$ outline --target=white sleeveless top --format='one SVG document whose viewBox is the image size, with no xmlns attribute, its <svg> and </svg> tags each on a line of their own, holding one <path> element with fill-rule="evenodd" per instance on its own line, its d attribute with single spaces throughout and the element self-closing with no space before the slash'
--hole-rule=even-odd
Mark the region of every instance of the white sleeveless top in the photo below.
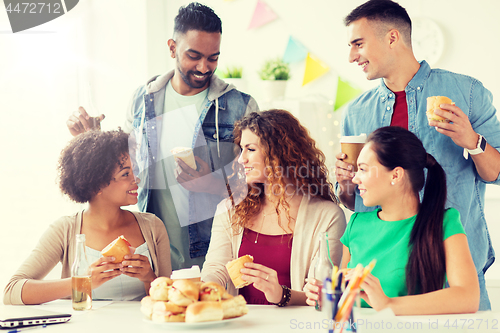
<svg viewBox="0 0 500 333">
<path fill-rule="evenodd" d="M 133 301 L 139 301 L 146 296 L 146 292 L 144 288 L 144 283 L 139 280 L 140 279 L 130 277 L 123 274 L 104 283 L 100 286 L 92 290 L 92 300 Z M 87 246 L 86 249 L 87 259 L 92 263 L 102 257 L 100 252 Z M 146 242 L 136 248 L 134 255 L 135 254 L 140 254 L 146 256 L 151 266 L 151 258 L 148 247 Z"/>
</svg>

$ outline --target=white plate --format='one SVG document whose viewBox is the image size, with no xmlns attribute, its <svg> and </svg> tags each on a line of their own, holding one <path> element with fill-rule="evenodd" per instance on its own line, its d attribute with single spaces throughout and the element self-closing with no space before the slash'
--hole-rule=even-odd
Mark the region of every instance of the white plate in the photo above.
<svg viewBox="0 0 500 333">
<path fill-rule="evenodd" d="M 162 323 L 154 322 L 144 317 L 143 320 L 151 324 L 162 326 L 167 329 L 179 330 L 186 329 L 197 329 L 208 328 L 218 326 L 225 325 L 229 323 L 237 321 L 243 318 L 244 316 L 233 318 L 218 321 L 212 321 L 192 323 L 178 322 L 168 322 Z"/>
</svg>

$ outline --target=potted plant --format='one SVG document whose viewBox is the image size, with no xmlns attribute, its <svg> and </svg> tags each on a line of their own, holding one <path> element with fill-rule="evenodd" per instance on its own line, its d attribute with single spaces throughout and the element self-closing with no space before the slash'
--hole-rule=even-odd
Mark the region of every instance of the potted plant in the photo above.
<svg viewBox="0 0 500 333">
<path fill-rule="evenodd" d="M 230 67 L 229 66 L 224 69 L 226 70 L 217 71 L 217 74 L 227 83 L 233 84 L 235 87 L 241 91 L 245 91 L 246 89 L 246 85 L 242 77 L 242 67 L 238 67 L 234 66 Z"/>
<path fill-rule="evenodd" d="M 266 99 L 270 100 L 284 97 L 285 93 L 287 80 L 290 78 L 290 69 L 288 64 L 284 62 L 279 58 L 271 59 L 265 62 L 260 71 L 258 72 L 262 82 L 263 91 Z"/>
</svg>

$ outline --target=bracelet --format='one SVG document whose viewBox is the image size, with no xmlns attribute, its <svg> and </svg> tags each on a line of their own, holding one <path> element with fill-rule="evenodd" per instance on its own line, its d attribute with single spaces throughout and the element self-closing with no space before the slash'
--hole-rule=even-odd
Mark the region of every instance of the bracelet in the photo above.
<svg viewBox="0 0 500 333">
<path fill-rule="evenodd" d="M 282 297 L 279 303 L 270 303 L 279 307 L 283 307 L 287 305 L 289 302 L 291 298 L 291 290 L 285 285 L 281 285 L 282 289 Z"/>
</svg>

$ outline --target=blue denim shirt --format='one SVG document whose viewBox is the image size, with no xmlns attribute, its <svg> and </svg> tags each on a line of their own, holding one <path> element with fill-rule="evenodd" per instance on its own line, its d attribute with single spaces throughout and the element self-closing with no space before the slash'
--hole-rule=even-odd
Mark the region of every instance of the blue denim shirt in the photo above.
<svg viewBox="0 0 500 333">
<path fill-rule="evenodd" d="M 221 169 L 225 170 L 226 175 L 230 175 L 232 171 L 231 165 L 236 156 L 233 141 L 233 134 L 234 122 L 253 111 L 258 111 L 257 103 L 251 96 L 243 93 L 219 79 L 215 74 L 211 80 L 207 97 L 199 120 L 194 131 L 192 146 L 194 153 L 208 163 L 214 176 L 224 183 L 224 179 Z M 132 133 L 131 139 L 140 144 L 135 154 L 134 172 L 140 179 L 138 194 L 138 206 L 140 210 L 154 213 L 148 205 L 151 195 L 151 189 L 158 188 L 158 184 L 166 184 L 166 180 L 154 180 L 157 159 L 159 150 L 160 124 L 158 117 L 162 112 L 164 104 L 166 84 L 173 76 L 174 70 L 161 76 L 151 79 L 147 85 L 139 87 L 134 94 L 125 129 Z M 195 192 L 189 192 L 189 199 L 189 235 L 189 249 L 191 258 L 204 256 L 208 249 L 211 233 L 212 222 L 216 207 L 224 197 L 207 193 Z M 216 103 L 219 109 L 216 115 L 215 108 Z M 219 125 L 216 132 L 216 121 Z"/>
<path fill-rule="evenodd" d="M 459 147 L 448 137 L 439 133 L 429 125 L 426 115 L 426 99 L 430 96 L 447 96 L 468 116 L 474 130 L 485 137 L 488 143 L 499 151 L 500 147 L 500 126 L 492 100 L 492 94 L 477 80 L 471 77 L 439 69 L 431 69 L 426 62 L 422 60 L 420 68 L 405 89 L 408 108 L 408 129 L 422 141 L 427 152 L 435 157 L 446 172 L 448 190 L 447 207 L 454 207 L 460 212 L 461 220 L 466 232 L 471 253 L 478 272 L 485 271 L 494 262 L 494 254 L 484 214 L 485 192 L 487 182 L 480 178 L 471 157 L 467 161 L 463 156 L 463 148 Z M 343 113 L 342 135 L 358 135 L 362 133 L 368 134 L 380 127 L 390 126 L 395 100 L 395 94 L 386 87 L 382 79 L 381 85 L 366 92 L 350 103 Z M 355 212 L 371 211 L 375 207 L 365 207 L 356 188 Z M 496 179 L 493 184 L 500 184 L 500 179 Z"/>
</svg>

